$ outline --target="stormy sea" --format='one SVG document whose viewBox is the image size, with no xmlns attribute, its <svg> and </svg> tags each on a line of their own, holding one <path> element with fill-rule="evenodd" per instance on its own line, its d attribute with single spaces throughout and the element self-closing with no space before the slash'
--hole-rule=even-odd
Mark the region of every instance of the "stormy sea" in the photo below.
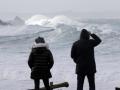
<svg viewBox="0 0 120 90">
<path fill-rule="evenodd" d="M 52 17 L 41 15 L 34 15 L 26 19 L 22 19 L 21 17 L 17 16 L 12 21 L 12 19 L 5 21 L 5 20 L 1 18 L 0 21 L 0 90 L 26 90 L 30 88 L 34 88 L 34 85 L 33 80 L 30 79 L 30 70 L 27 63 L 30 52 L 35 39 L 39 36 L 44 37 L 46 42 L 49 44 L 49 47 L 53 54 L 54 60 L 54 65 L 51 71 L 52 73 L 52 78 L 50 79 L 51 83 L 53 81 L 54 84 L 64 82 L 69 82 L 69 87 L 67 88 L 55 89 L 58 90 L 76 90 L 77 84 L 77 77 L 75 73 L 75 64 L 71 58 L 70 55 L 73 42 L 79 39 L 81 30 L 84 28 L 91 32 L 96 34 L 102 39 L 102 43 L 98 46 L 95 49 L 95 57 L 97 66 L 96 81 L 96 89 L 99 90 L 114 90 L 116 86 L 120 87 L 120 32 L 120 19 L 110 18 L 103 18 L 97 19 L 91 18 L 87 19 L 77 18 L 68 17 L 63 15 L 60 15 Z M 89 90 L 89 85 L 86 77 L 85 81 L 84 90 Z M 42 80 L 40 86 L 42 87 L 44 86 Z"/>
</svg>

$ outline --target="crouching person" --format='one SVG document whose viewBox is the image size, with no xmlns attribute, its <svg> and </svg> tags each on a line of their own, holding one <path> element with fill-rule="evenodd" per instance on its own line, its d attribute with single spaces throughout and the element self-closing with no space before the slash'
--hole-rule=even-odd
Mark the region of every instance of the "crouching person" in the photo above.
<svg viewBox="0 0 120 90">
<path fill-rule="evenodd" d="M 53 77 L 52 76 L 50 70 L 52 67 L 54 63 L 52 54 L 50 50 L 48 48 L 48 44 L 46 44 L 44 38 L 40 37 L 39 36 L 36 40 L 35 38 L 35 44 L 34 44 L 31 52 L 29 57 L 28 64 L 31 70 L 31 79 L 35 80 L 34 81 L 35 86 L 35 90 L 39 90 L 40 79 L 42 79 L 44 83 L 46 90 L 50 90 L 49 82 L 49 78 Z"/>
</svg>

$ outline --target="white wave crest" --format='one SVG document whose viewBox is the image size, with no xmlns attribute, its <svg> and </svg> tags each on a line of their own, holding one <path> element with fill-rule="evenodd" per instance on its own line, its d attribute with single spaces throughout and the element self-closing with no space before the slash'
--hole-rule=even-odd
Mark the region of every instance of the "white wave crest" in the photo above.
<svg viewBox="0 0 120 90">
<path fill-rule="evenodd" d="M 40 15 L 35 15 L 33 16 L 25 22 L 27 23 L 25 24 L 30 25 L 35 25 L 48 26 L 52 26 L 53 27 L 59 24 L 73 25 L 74 23 L 74 25 L 77 24 L 78 24 L 78 22 L 74 20 L 69 18 L 69 17 L 63 15 L 59 15 L 52 18 L 46 16 Z"/>
<path fill-rule="evenodd" d="M 27 23 L 25 24 L 30 25 L 43 25 L 44 23 L 45 22 L 49 20 L 50 18 L 46 16 L 42 15 L 35 15 L 33 16 L 25 22 Z"/>
</svg>

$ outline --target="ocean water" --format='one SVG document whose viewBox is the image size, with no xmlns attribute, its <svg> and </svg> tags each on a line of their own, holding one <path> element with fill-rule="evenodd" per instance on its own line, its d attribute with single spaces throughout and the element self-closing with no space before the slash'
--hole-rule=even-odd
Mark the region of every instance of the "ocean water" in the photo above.
<svg viewBox="0 0 120 90">
<path fill-rule="evenodd" d="M 75 64 L 74 63 L 70 56 L 71 48 L 73 42 L 79 39 L 80 33 L 82 28 L 88 29 L 91 33 L 95 33 L 96 34 L 102 39 L 102 43 L 98 46 L 95 49 L 95 55 L 97 67 L 96 80 L 96 89 L 99 90 L 114 90 L 116 86 L 120 87 L 120 69 L 119 71 L 120 65 L 120 59 L 119 61 L 120 55 L 120 23 L 120 19 L 111 19 L 113 18 L 105 19 L 83 19 L 79 18 L 77 19 L 73 19 L 63 15 L 52 17 L 52 18 L 47 16 L 39 15 L 35 15 L 26 20 L 21 21 L 21 18 L 13 20 L 15 24 L 5 25 L 0 24 L 0 90 L 27 90 L 28 88 L 32 88 L 34 87 L 33 82 L 30 78 L 30 70 L 27 64 L 28 59 L 31 49 L 32 46 L 36 37 L 40 36 L 44 37 L 46 41 L 49 45 L 50 50 L 52 51 L 55 63 L 51 71 L 53 76 L 53 77 L 49 80 L 54 82 L 55 83 L 59 83 L 67 81 L 70 85 L 69 88 L 65 88 L 59 89 L 57 90 L 75 90 L 77 85 L 76 84 Z M 85 81 L 84 90 L 88 90 L 89 86 L 86 77 Z M 41 82 L 41 86 L 45 86 L 43 84 L 42 80 Z M 8 23 L 7 20 L 6 23 Z"/>
</svg>

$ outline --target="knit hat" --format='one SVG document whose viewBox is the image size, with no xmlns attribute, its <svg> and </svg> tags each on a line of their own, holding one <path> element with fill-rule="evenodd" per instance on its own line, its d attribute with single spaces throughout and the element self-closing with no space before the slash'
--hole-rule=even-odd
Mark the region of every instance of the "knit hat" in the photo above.
<svg viewBox="0 0 120 90">
<path fill-rule="evenodd" d="M 45 41 L 43 37 L 39 37 L 35 39 L 35 42 L 38 43 L 45 43 Z"/>
</svg>

